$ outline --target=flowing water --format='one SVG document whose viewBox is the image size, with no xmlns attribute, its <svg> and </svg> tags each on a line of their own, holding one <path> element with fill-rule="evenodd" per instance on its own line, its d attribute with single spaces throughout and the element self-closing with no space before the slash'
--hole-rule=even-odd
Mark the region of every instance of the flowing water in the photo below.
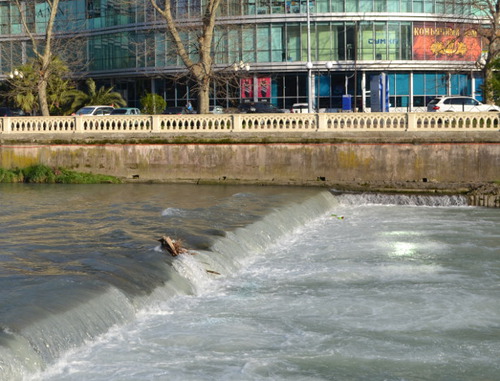
<svg viewBox="0 0 500 381">
<path fill-rule="evenodd" d="M 461 197 L 402 196 L 346 194 L 306 188 L 128 184 L 124 185 L 0 185 L 0 380 L 415 380 L 499 380 L 500 366 L 500 217 L 499 210 L 467 207 Z M 158 240 L 164 234 L 183 241 L 192 253 L 173 258 L 161 250 Z"/>
</svg>

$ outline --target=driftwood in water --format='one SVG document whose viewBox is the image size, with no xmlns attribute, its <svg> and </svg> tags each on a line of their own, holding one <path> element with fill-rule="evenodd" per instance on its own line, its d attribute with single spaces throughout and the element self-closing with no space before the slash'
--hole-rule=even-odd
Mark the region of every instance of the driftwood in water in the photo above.
<svg viewBox="0 0 500 381">
<path fill-rule="evenodd" d="M 173 240 L 169 237 L 167 236 L 163 236 L 158 240 L 161 244 L 162 249 L 163 249 L 169 252 L 172 256 L 176 256 L 187 252 L 187 249 L 186 249 L 182 247 L 182 243 L 179 241 Z"/>
<path fill-rule="evenodd" d="M 215 271 L 211 270 L 206 270 L 207 273 L 218 275 L 222 275 L 221 274 Z"/>
<path fill-rule="evenodd" d="M 163 236 L 158 240 L 161 244 L 161 248 L 169 252 L 174 257 L 180 255 L 178 254 L 188 253 L 192 255 L 196 253 L 190 252 L 186 249 L 182 247 L 182 243 L 181 241 L 173 240 L 169 237 L 167 236 Z M 218 275 L 222 275 L 221 274 L 215 271 L 211 270 L 206 270 L 207 273 Z"/>
</svg>

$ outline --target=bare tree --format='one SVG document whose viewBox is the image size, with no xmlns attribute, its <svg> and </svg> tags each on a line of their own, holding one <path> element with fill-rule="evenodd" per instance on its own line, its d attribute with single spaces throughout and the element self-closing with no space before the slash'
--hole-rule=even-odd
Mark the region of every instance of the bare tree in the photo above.
<svg viewBox="0 0 500 381">
<path fill-rule="evenodd" d="M 39 106 L 42 115 L 46 116 L 50 115 L 47 97 L 47 90 L 48 80 L 51 73 L 50 67 L 54 57 L 52 48 L 54 35 L 53 30 L 56 17 L 59 5 L 59 0 L 45 0 L 50 10 L 49 16 L 45 31 L 43 42 L 36 38 L 34 31 L 30 29 L 27 18 L 26 2 L 15 0 L 15 3 L 19 11 L 22 24 L 26 33 L 29 37 L 32 44 L 32 50 L 38 64 L 37 87 L 37 91 Z"/>
<path fill-rule="evenodd" d="M 198 111 L 201 113 L 207 113 L 209 109 L 209 103 L 210 85 L 215 73 L 212 55 L 212 48 L 217 12 L 219 8 L 221 0 L 206 0 L 204 8 L 200 8 L 200 12 L 195 21 L 189 20 L 191 30 L 197 30 L 196 36 L 196 40 L 191 42 L 181 38 L 182 26 L 178 18 L 174 17 L 171 0 L 162 1 L 163 5 L 157 0 L 149 0 L 151 4 L 158 13 L 164 19 L 168 33 L 173 41 L 176 52 L 181 59 L 187 70 L 189 75 L 193 79 L 196 84 L 195 89 L 197 93 L 198 103 Z M 194 47 L 195 54 L 191 54 Z M 192 28 L 194 24 L 197 28 Z"/>
</svg>

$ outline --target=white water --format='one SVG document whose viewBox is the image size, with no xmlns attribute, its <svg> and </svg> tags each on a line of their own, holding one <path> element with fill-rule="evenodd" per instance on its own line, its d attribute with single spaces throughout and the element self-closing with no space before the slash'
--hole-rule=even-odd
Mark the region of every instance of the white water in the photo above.
<svg viewBox="0 0 500 381">
<path fill-rule="evenodd" d="M 500 216 L 497 210 L 462 207 L 371 205 L 367 199 L 359 206 L 346 195 L 339 206 L 296 231 L 286 233 L 273 245 L 248 247 L 234 272 L 216 276 L 205 273 L 209 254 L 179 257 L 174 263 L 177 270 L 194 284 L 196 292 L 191 296 L 177 296 L 164 302 L 160 298 L 147 309 L 143 309 L 134 321 L 126 325 L 115 326 L 110 332 L 67 354 L 45 372 L 33 379 L 54 380 L 419 380 L 496 380 L 500 371 Z M 244 229 L 236 234 L 255 237 L 264 230 L 248 231 Z M 210 265 L 217 265 L 219 259 L 212 259 Z"/>
</svg>

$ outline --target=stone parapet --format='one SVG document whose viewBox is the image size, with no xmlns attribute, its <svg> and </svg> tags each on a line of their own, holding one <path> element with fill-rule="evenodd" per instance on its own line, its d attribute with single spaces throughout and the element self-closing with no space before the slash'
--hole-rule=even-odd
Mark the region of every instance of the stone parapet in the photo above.
<svg viewBox="0 0 500 381">
<path fill-rule="evenodd" d="M 127 134 L 146 133 L 152 134 L 199 133 L 218 135 L 229 132 L 252 133 L 334 132 L 448 132 L 475 131 L 498 131 L 500 127 L 500 113 L 492 112 L 482 113 L 400 113 L 330 113 L 308 114 L 293 113 L 271 114 L 244 114 L 162 115 L 129 115 L 29 117 L 12 117 L 0 118 L 0 134 L 18 135 L 34 133 L 41 134 L 64 134 L 71 133 L 77 135 L 93 133 L 98 134 L 121 133 Z"/>
</svg>

